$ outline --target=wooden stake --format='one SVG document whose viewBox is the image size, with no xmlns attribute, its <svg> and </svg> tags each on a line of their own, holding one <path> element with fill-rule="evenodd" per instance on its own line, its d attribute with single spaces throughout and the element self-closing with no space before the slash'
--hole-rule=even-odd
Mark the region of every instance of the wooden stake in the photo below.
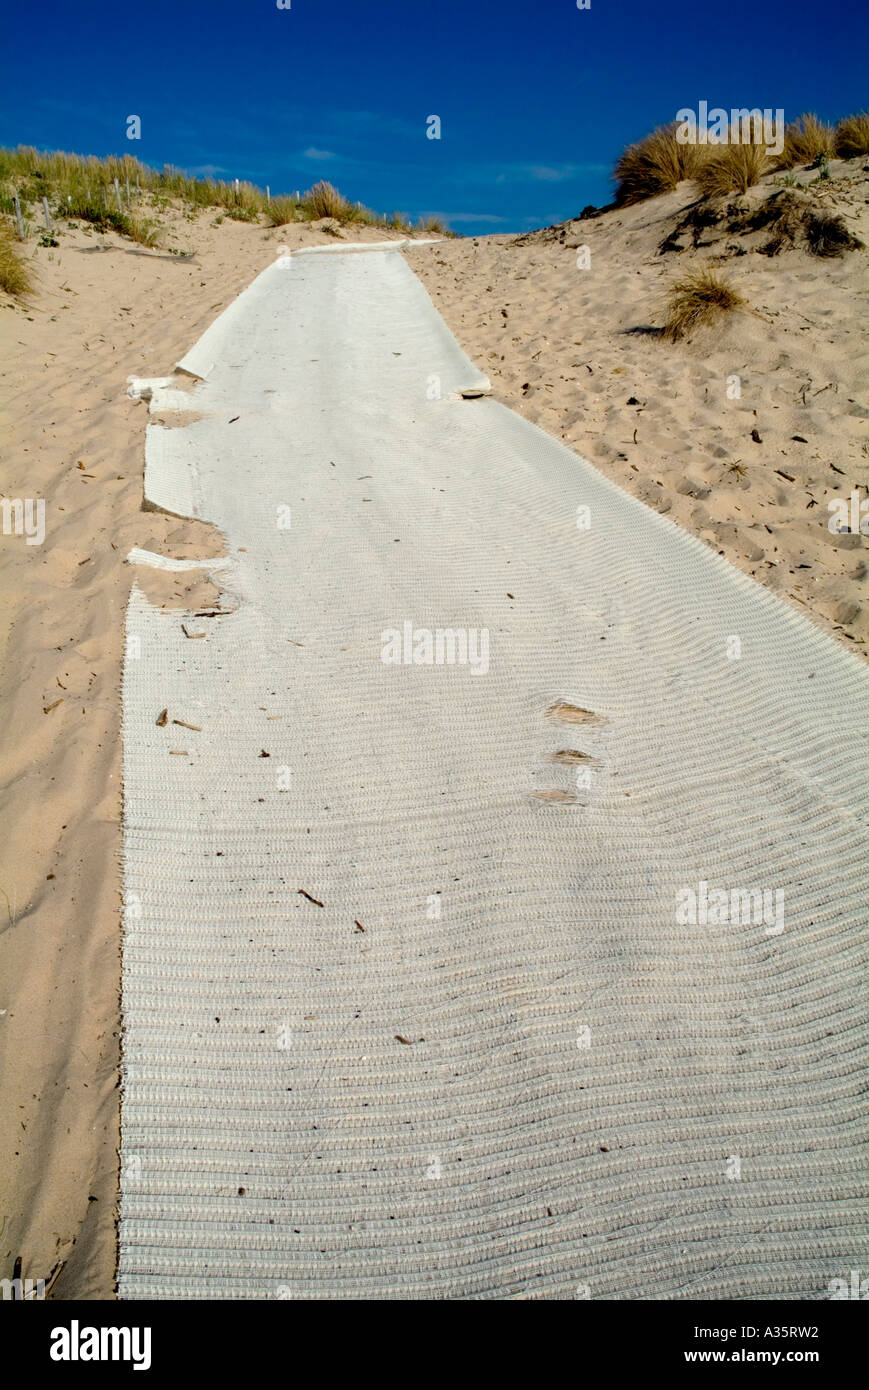
<svg viewBox="0 0 869 1390">
<path fill-rule="evenodd" d="M 42 200 L 44 212 L 46 230 L 50 233 L 52 232 L 52 224 L 48 199 L 45 195 Z"/>
<path fill-rule="evenodd" d="M 13 199 L 19 239 L 23 241 L 25 239 L 23 222 L 20 204 L 18 196 L 15 194 Z"/>
</svg>

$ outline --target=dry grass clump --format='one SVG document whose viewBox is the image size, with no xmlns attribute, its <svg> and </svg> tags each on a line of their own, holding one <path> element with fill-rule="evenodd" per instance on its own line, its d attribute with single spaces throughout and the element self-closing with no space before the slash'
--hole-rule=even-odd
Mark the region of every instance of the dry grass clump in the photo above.
<svg viewBox="0 0 869 1390">
<path fill-rule="evenodd" d="M 762 176 L 772 168 L 773 163 L 763 144 L 748 143 L 712 146 L 708 147 L 708 156 L 693 175 L 705 196 L 723 196 L 734 192 L 745 193 L 747 189 L 759 182 Z"/>
<path fill-rule="evenodd" d="M 295 220 L 297 204 L 293 198 L 285 195 L 272 198 L 265 210 L 268 222 L 275 227 L 285 225 Z"/>
<path fill-rule="evenodd" d="M 731 229 L 737 231 L 768 231 L 768 239 L 759 249 L 762 254 L 774 256 L 795 246 L 803 233 L 807 207 L 805 196 L 786 187 L 776 192 L 766 202 L 749 214 L 734 220 L 731 224 Z"/>
<path fill-rule="evenodd" d="M 785 130 L 783 153 L 778 161 L 781 167 L 790 168 L 796 165 L 812 164 L 824 157 L 829 158 L 834 155 L 834 131 L 832 126 L 823 122 L 814 114 L 808 113 L 803 115 L 795 122 L 788 125 Z"/>
<path fill-rule="evenodd" d="M 0 290 L 16 297 L 22 297 L 32 290 L 32 281 L 30 271 L 22 259 L 16 247 L 12 230 L 6 223 L 0 223 Z"/>
<path fill-rule="evenodd" d="M 344 196 L 329 182 L 322 180 L 313 185 L 306 200 L 310 207 L 313 218 L 332 217 L 339 221 L 352 219 L 352 206 Z"/>
<path fill-rule="evenodd" d="M 694 177 L 707 160 L 709 148 L 706 144 L 691 143 L 681 144 L 676 137 L 677 125 L 673 124 L 658 128 L 649 135 L 625 149 L 617 161 L 614 174 L 616 182 L 615 203 L 626 205 L 675 189 L 682 180 Z"/>
<path fill-rule="evenodd" d="M 229 216 L 235 220 L 256 221 L 265 204 L 265 196 L 262 190 L 247 182 L 239 182 L 238 185 L 220 185 L 225 191 L 223 203 Z"/>
<path fill-rule="evenodd" d="M 851 158 L 869 154 L 869 112 L 864 112 L 842 119 L 836 126 L 834 132 L 834 142 L 835 154 L 842 158 Z"/>
<path fill-rule="evenodd" d="M 364 225 L 377 225 L 382 224 L 383 218 L 361 203 L 348 204 L 349 211 L 345 217 L 345 221 Z"/>
<path fill-rule="evenodd" d="M 814 254 L 821 257 L 835 257 L 843 255 L 845 251 L 860 248 L 863 244 L 850 231 L 841 216 L 823 211 L 818 211 L 807 215 L 804 221 L 804 233 L 809 250 Z"/>
<path fill-rule="evenodd" d="M 432 215 L 427 217 L 418 219 L 417 230 L 422 233 L 441 236 L 447 236 L 451 235 L 450 230 L 440 217 Z"/>
<path fill-rule="evenodd" d="M 126 217 L 123 232 L 136 243 L 149 248 L 157 247 L 161 240 L 161 231 L 156 222 L 135 213 Z"/>
<path fill-rule="evenodd" d="M 708 267 L 702 267 L 673 282 L 668 299 L 666 323 L 663 332 L 664 337 L 673 342 L 677 341 L 704 324 L 712 322 L 726 314 L 744 306 L 745 300 L 718 272 Z"/>
</svg>

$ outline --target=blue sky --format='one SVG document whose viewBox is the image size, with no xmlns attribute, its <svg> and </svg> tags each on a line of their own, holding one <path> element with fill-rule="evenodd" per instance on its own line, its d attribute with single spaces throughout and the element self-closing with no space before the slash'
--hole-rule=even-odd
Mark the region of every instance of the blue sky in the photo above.
<svg viewBox="0 0 869 1390">
<path fill-rule="evenodd" d="M 444 215 L 459 232 L 515 231 L 566 219 L 587 204 L 609 201 L 611 164 L 624 145 L 705 98 L 711 106 L 782 107 L 788 120 L 809 109 L 830 120 L 868 106 L 869 9 L 863 0 L 730 0 L 725 4 L 640 0 L 591 0 L 591 9 L 579 11 L 575 0 L 295 0 L 287 11 L 275 0 L 83 0 L 75 5 L 45 0 L 6 9 L 0 95 L 0 144 L 26 144 L 102 155 L 130 151 L 147 163 L 251 179 L 276 191 L 302 189 L 322 177 L 381 212 Z M 142 140 L 126 140 L 126 117 L 141 116 Z M 435 113 L 442 121 L 441 140 L 426 139 L 426 118 Z"/>
</svg>

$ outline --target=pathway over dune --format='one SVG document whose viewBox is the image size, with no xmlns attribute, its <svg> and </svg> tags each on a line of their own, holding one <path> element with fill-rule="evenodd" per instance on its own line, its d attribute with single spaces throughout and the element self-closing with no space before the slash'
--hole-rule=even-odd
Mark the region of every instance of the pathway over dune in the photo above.
<svg viewBox="0 0 869 1390">
<path fill-rule="evenodd" d="M 869 1261 L 860 1151 L 865 1138 L 867 832 L 869 677 L 860 663 L 779 601 L 494 400 L 460 395 L 483 386 L 397 249 L 294 257 L 264 272 L 181 364 L 206 379 L 182 403 L 202 417 L 180 429 L 149 427 L 146 490 L 154 504 L 216 523 L 228 539 L 219 612 L 197 615 L 153 608 L 138 588 L 130 600 L 124 695 L 125 789 L 124 1085 L 119 1289 L 122 1298 L 370 1298 L 815 1299 Z"/>
</svg>

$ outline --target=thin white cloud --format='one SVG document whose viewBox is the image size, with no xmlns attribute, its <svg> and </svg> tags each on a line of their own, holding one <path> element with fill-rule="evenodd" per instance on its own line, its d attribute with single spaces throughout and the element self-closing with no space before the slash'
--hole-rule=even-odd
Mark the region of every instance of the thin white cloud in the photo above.
<svg viewBox="0 0 869 1390">
<path fill-rule="evenodd" d="M 495 181 L 499 183 L 518 182 L 542 182 L 553 183 L 570 181 L 584 175 L 609 171 L 609 166 L 589 163 L 549 165 L 529 163 L 516 163 L 501 170 Z"/>
<path fill-rule="evenodd" d="M 490 214 L 458 213 L 437 213 L 424 215 L 429 216 L 437 216 L 448 223 L 477 222 L 492 224 L 496 224 L 508 222 L 509 218 Z"/>
<path fill-rule="evenodd" d="M 311 146 L 303 151 L 303 158 L 320 161 L 333 159 L 337 157 L 334 152 Z"/>
<path fill-rule="evenodd" d="M 560 182 L 575 177 L 577 166 L 573 165 L 552 166 L 538 165 L 530 165 L 529 170 L 530 177 L 537 181 L 554 182 Z"/>
</svg>

